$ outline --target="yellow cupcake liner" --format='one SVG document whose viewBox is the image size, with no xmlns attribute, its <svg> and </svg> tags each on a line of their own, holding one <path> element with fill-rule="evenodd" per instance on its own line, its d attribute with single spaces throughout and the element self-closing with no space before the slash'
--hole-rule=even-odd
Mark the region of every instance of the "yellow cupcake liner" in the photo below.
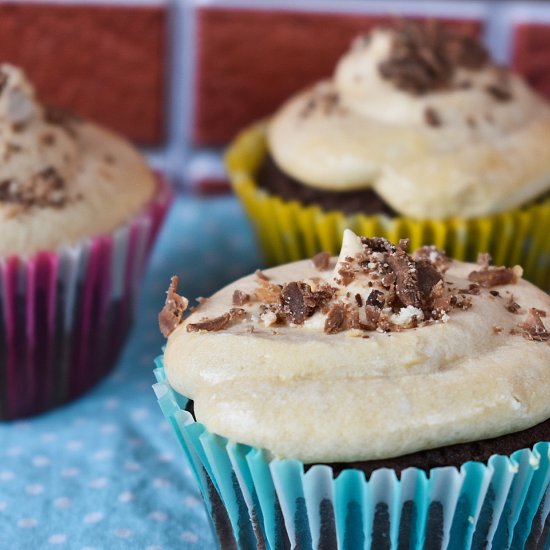
<svg viewBox="0 0 550 550">
<path fill-rule="evenodd" d="M 226 156 L 226 164 L 232 185 L 255 229 L 267 263 L 274 265 L 310 257 L 323 249 L 334 254 L 339 252 L 343 230 L 348 228 L 361 235 L 383 237 L 396 243 L 400 238 L 411 238 L 411 250 L 432 243 L 457 260 L 475 261 L 479 252 L 489 252 L 497 265 L 522 265 L 525 278 L 546 290 L 550 290 L 550 198 L 506 212 L 474 219 L 418 220 L 400 216 L 392 218 L 386 215 L 346 214 L 340 211 L 327 211 L 317 206 L 306 206 L 297 201 L 284 200 L 260 188 L 255 179 L 259 167 L 267 152 L 266 124 L 262 121 L 243 131 L 230 146 Z"/>
</svg>

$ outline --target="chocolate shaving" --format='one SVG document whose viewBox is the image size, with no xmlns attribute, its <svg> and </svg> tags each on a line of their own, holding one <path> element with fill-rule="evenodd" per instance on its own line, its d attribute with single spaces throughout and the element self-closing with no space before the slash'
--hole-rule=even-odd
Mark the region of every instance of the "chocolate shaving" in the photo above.
<svg viewBox="0 0 550 550">
<path fill-rule="evenodd" d="M 492 295 L 494 297 L 500 297 L 500 293 L 499 292 L 495 290 L 491 290 L 490 292 L 489 290 L 490 295 Z"/>
<path fill-rule="evenodd" d="M 355 295 L 355 300 L 357 304 L 358 307 L 362 307 L 363 305 L 363 299 L 361 295 L 357 293 Z"/>
<path fill-rule="evenodd" d="M 328 269 L 330 262 L 330 255 L 327 251 L 322 251 L 315 255 L 312 259 L 313 264 L 318 271 L 324 271 Z"/>
<path fill-rule="evenodd" d="M 521 307 L 516 301 L 515 303 L 514 296 L 510 295 L 509 299 L 505 307 L 509 312 L 515 314 L 519 312 L 521 308 Z"/>
<path fill-rule="evenodd" d="M 229 312 L 223 314 L 215 318 L 209 319 L 205 319 L 196 323 L 191 323 L 187 325 L 187 331 L 190 332 L 207 331 L 209 332 L 222 330 L 234 321 L 239 319 L 246 315 L 245 309 L 240 308 L 231 308 Z"/>
<path fill-rule="evenodd" d="M 250 300 L 250 295 L 244 292 L 239 290 L 235 290 L 232 297 L 232 302 L 234 305 L 241 306 L 249 302 Z"/>
<path fill-rule="evenodd" d="M 291 282 L 283 286 L 281 294 L 281 309 L 283 314 L 288 318 L 289 322 L 296 324 L 303 324 L 306 318 L 310 316 L 314 313 L 317 304 L 313 293 L 310 286 L 306 283 L 300 282 Z"/>
<path fill-rule="evenodd" d="M 424 119 L 427 125 L 434 127 L 440 127 L 442 123 L 439 113 L 433 108 L 427 107 L 424 111 Z"/>
<path fill-rule="evenodd" d="M 337 271 L 340 276 L 340 284 L 347 286 L 355 279 L 355 274 L 351 268 L 350 264 L 347 262 L 342 262 L 339 270 Z"/>
<path fill-rule="evenodd" d="M 547 330 L 541 318 L 540 311 L 535 308 L 531 308 L 526 319 L 521 323 L 517 325 L 517 332 L 518 332 L 527 339 L 541 342 L 546 341 L 550 338 L 550 334 Z"/>
<path fill-rule="evenodd" d="M 281 294 L 281 286 L 268 282 L 262 279 L 260 279 L 261 286 L 256 289 L 254 294 L 256 299 L 261 302 L 270 304 L 278 302 Z"/>
<path fill-rule="evenodd" d="M 380 309 L 384 307 L 384 296 L 383 292 L 376 290 L 372 290 L 368 296 L 366 300 L 366 306 L 372 306 L 376 308 Z"/>
<path fill-rule="evenodd" d="M 182 321 L 184 313 L 188 306 L 188 300 L 176 293 L 179 282 L 179 278 L 177 276 L 173 276 L 168 289 L 165 304 L 158 317 L 159 321 L 160 331 L 166 339 Z"/>
<path fill-rule="evenodd" d="M 413 255 L 413 259 L 429 261 L 433 265 L 434 265 L 439 272 L 444 273 L 448 268 L 452 262 L 452 261 L 444 252 L 433 245 L 428 246 L 424 246 L 416 250 Z"/>
</svg>

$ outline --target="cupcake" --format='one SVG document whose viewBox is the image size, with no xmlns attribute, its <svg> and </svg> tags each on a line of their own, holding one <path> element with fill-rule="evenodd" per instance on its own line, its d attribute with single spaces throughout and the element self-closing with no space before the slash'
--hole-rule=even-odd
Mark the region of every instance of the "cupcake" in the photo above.
<svg viewBox="0 0 550 550">
<path fill-rule="evenodd" d="M 336 254 L 342 229 L 350 228 L 363 234 L 377 234 L 393 240 L 409 236 L 414 247 L 434 243 L 458 259 L 474 261 L 479 251 L 489 251 L 498 263 L 522 263 L 527 278 L 546 288 L 550 285 L 549 255 L 550 245 L 545 237 L 550 215 L 550 105 L 527 86 L 521 77 L 494 63 L 479 41 L 433 22 L 425 24 L 406 22 L 391 28 L 378 28 L 354 41 L 350 50 L 341 58 L 331 79 L 316 83 L 288 100 L 270 119 L 244 131 L 230 147 L 226 163 L 235 190 L 256 227 L 269 264 L 309 257 L 323 248 Z"/>
<path fill-rule="evenodd" d="M 0 419 L 11 419 L 38 413 L 74 398 L 92 386 L 113 367 L 130 326 L 135 291 L 168 202 L 168 188 L 150 171 L 142 157 L 122 138 L 94 124 L 38 102 L 32 85 L 18 68 L 5 64 L 0 66 L 0 276 Z"/>
<path fill-rule="evenodd" d="M 361 238 L 347 230 L 337 259 L 325 253 L 244 277 L 203 301 L 184 319 L 188 301 L 177 293 L 177 280 L 173 279 L 159 320 L 168 340 L 163 357 L 158 360 L 156 393 L 162 409 L 174 429 L 197 478 L 220 543 L 225 548 L 457 548 L 547 548 L 549 523 L 550 353 L 547 314 L 550 310 L 550 297 L 522 278 L 522 268 L 492 266 L 488 254 L 481 255 L 477 264 L 452 260 L 432 245 L 409 253 L 407 239 L 395 245 L 382 238 Z"/>
</svg>

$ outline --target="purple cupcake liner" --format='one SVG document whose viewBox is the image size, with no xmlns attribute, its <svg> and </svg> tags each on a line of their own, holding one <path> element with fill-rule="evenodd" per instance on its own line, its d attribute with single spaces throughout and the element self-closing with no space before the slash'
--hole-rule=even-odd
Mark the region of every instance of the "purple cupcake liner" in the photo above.
<svg viewBox="0 0 550 550">
<path fill-rule="evenodd" d="M 169 186 L 159 177 L 157 196 L 128 223 L 109 234 L 85 239 L 74 245 L 63 247 L 53 252 L 40 252 L 29 258 L 14 256 L 0 259 L 0 420 L 15 419 L 40 413 L 73 399 L 89 389 L 113 368 L 132 322 L 135 292 L 145 269 L 149 254 L 170 202 Z"/>
</svg>

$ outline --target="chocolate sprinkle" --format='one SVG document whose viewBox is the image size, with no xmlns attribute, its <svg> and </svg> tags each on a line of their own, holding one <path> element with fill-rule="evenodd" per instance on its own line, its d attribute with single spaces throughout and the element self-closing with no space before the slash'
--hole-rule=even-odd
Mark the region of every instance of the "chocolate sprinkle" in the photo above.
<svg viewBox="0 0 550 550">
<path fill-rule="evenodd" d="M 322 251 L 315 255 L 312 259 L 313 264 L 318 271 L 324 271 L 328 269 L 330 261 L 330 255 L 327 251 Z"/>
<path fill-rule="evenodd" d="M 173 276 L 167 291 L 167 296 L 164 307 L 159 314 L 159 321 L 160 331 L 166 339 L 182 321 L 183 315 L 188 306 L 188 300 L 185 298 L 177 294 L 177 288 L 179 283 L 179 279 L 177 276 Z"/>
</svg>

